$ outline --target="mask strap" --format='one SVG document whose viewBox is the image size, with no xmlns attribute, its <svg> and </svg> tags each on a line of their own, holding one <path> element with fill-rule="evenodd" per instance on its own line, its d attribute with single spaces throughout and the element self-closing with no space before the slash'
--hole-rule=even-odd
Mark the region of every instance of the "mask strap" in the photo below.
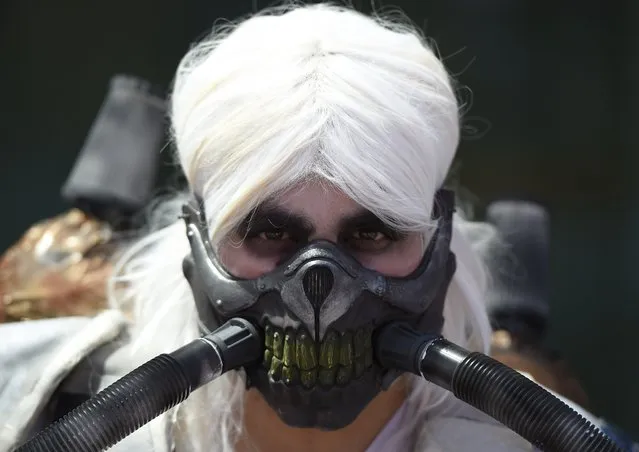
<svg viewBox="0 0 639 452">
<path fill-rule="evenodd" d="M 445 188 L 440 188 L 436 193 L 434 198 L 434 202 L 432 216 L 433 219 L 437 219 L 441 217 L 452 220 L 452 214 L 456 211 L 455 204 L 455 194 L 452 190 Z"/>
</svg>

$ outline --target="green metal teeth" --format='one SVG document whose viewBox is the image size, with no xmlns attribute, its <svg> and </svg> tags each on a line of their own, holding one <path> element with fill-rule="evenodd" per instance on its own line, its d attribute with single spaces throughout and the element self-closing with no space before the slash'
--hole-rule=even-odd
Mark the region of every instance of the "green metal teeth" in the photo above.
<svg viewBox="0 0 639 452">
<path fill-rule="evenodd" d="M 316 368 L 317 364 L 317 357 L 315 343 L 308 333 L 301 331 L 297 336 L 296 344 L 297 364 L 300 369 L 306 371 Z"/>
<path fill-rule="evenodd" d="M 338 363 L 339 353 L 339 337 L 336 332 L 331 330 L 327 332 L 325 339 L 321 344 L 320 349 L 320 357 L 319 364 L 326 369 L 335 367 Z"/>
<path fill-rule="evenodd" d="M 306 330 L 302 329 L 296 331 L 291 329 L 283 330 L 270 325 L 265 325 L 265 349 L 263 365 L 268 371 L 269 377 L 274 381 L 282 381 L 289 386 L 300 384 L 306 388 L 311 388 L 318 384 L 325 387 L 337 385 L 344 386 L 352 380 L 360 377 L 373 364 L 372 339 L 372 327 L 366 327 L 360 328 L 353 332 L 349 331 L 339 333 L 332 330 L 328 331 L 323 341 L 318 346 Z"/>
</svg>

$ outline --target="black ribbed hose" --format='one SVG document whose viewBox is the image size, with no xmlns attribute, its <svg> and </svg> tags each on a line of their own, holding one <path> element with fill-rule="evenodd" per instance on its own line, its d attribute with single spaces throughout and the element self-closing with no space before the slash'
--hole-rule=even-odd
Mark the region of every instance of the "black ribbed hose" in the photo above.
<svg viewBox="0 0 639 452">
<path fill-rule="evenodd" d="M 24 444 L 17 448 L 15 452 L 94 452 L 106 450 L 148 422 L 186 399 L 192 391 L 209 382 L 228 371 L 259 360 L 261 356 L 262 342 L 260 334 L 247 320 L 234 318 L 230 320 L 216 331 L 181 348 L 170 354 L 159 355 L 120 379 L 51 425 Z"/>
<path fill-rule="evenodd" d="M 453 393 L 456 397 L 496 419 L 544 452 L 624 452 L 611 438 L 558 398 L 520 373 L 481 353 L 467 351 L 437 336 L 421 334 L 404 325 L 392 324 L 381 329 L 376 336 L 376 353 L 379 363 L 386 368 L 403 370 L 415 373 Z"/>
<path fill-rule="evenodd" d="M 170 355 L 160 355 L 143 365 L 105 389 L 40 433 L 27 443 L 16 450 L 20 452 L 27 451 L 32 452 L 69 451 L 88 452 L 105 450 L 167 410 L 186 399 L 191 391 L 191 385 L 180 365 Z"/>
</svg>

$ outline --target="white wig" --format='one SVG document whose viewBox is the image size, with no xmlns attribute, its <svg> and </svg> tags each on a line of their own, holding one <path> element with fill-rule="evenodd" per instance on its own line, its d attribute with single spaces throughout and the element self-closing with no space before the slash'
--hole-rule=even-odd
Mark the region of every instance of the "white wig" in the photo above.
<svg viewBox="0 0 639 452">
<path fill-rule="evenodd" d="M 260 203 L 296 183 L 315 177 L 329 182 L 382 219 L 403 230 L 427 232 L 434 226 L 431 216 L 435 191 L 444 183 L 459 142 L 459 109 L 451 82 L 445 68 L 417 31 L 405 25 L 368 17 L 347 8 L 319 5 L 272 10 L 216 32 L 189 52 L 178 67 L 172 99 L 172 126 L 179 159 L 192 191 L 203 197 L 213 244 L 217 244 Z M 184 225 L 177 222 L 146 237 L 125 256 L 113 282 L 126 282 L 126 291 L 111 290 L 113 304 L 122 307 L 126 299 L 133 303 L 135 348 L 142 359 L 171 350 L 195 338 L 198 333 L 194 301 L 181 270 L 182 259 L 189 251 Z M 175 435 L 186 450 L 232 451 L 235 437 L 240 432 L 244 383 L 241 373 L 232 373 L 217 380 L 191 396 L 175 416 Z M 456 215 L 452 246 L 459 262 L 445 304 L 444 336 L 462 346 L 487 353 L 490 331 L 484 303 L 486 285 L 484 269 L 464 233 L 473 226 Z M 443 394 L 427 382 L 414 380 L 408 402 L 414 409 L 425 413 Z M 419 416 L 411 416 L 406 428 L 414 428 Z"/>
</svg>

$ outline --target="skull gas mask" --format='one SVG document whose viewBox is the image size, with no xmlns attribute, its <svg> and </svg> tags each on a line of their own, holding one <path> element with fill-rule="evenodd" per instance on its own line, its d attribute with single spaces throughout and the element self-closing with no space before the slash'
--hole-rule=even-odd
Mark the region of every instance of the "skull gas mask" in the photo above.
<svg viewBox="0 0 639 452">
<path fill-rule="evenodd" d="M 192 253 L 184 259 L 183 269 L 193 292 L 203 332 L 212 331 L 231 317 L 243 317 L 262 327 L 265 338 L 263 363 L 246 368 L 247 386 L 257 388 L 282 420 L 291 426 L 336 429 L 348 426 L 377 394 L 390 386 L 401 373 L 383 369 L 373 360 L 372 336 L 377 327 L 388 322 L 401 321 L 424 333 L 440 334 L 443 324 L 443 306 L 448 287 L 455 270 L 455 257 L 450 250 L 454 193 L 442 189 L 436 194 L 433 216 L 437 226 L 421 262 L 412 274 L 404 278 L 388 277 L 364 267 L 347 252 L 331 241 L 311 241 L 272 271 L 256 279 L 238 279 L 229 274 L 219 261 L 208 240 L 207 225 L 201 202 L 184 205 L 184 214 Z"/>
</svg>

